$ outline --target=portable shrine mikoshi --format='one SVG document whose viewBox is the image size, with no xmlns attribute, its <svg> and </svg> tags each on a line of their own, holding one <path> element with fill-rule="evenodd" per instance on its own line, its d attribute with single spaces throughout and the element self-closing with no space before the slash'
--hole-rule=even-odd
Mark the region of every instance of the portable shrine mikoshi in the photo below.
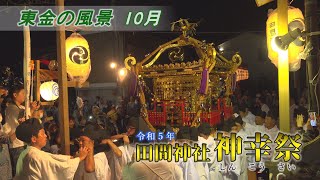
<svg viewBox="0 0 320 180">
<path fill-rule="evenodd" d="M 239 69 L 242 59 L 238 53 L 234 54 L 230 60 L 224 57 L 221 53 L 217 51 L 212 43 L 208 43 L 193 38 L 195 31 L 196 23 L 190 23 L 183 18 L 172 24 L 172 30 L 177 30 L 183 33 L 175 39 L 163 44 L 138 63 L 134 56 L 129 55 L 124 62 L 129 76 L 127 79 L 129 95 L 140 99 L 141 107 L 141 114 L 147 124 L 152 131 L 155 131 L 155 127 L 162 126 L 169 122 L 173 125 L 190 125 L 199 122 L 207 122 L 213 125 L 220 122 L 221 117 L 229 118 L 232 113 L 232 105 L 230 99 L 237 80 L 241 80 L 248 79 L 248 71 L 243 69 Z M 199 59 L 194 61 L 185 61 L 183 50 L 188 46 L 194 48 Z M 165 51 L 169 51 L 168 55 L 171 62 L 170 64 L 162 64 L 156 63 Z M 147 85 L 146 80 L 151 80 L 151 85 Z"/>
</svg>

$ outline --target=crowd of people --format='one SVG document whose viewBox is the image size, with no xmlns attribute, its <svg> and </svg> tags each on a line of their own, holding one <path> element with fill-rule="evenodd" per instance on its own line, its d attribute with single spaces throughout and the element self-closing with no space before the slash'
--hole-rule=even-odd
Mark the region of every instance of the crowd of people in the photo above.
<svg viewBox="0 0 320 180">
<path fill-rule="evenodd" d="M 194 162 L 192 158 L 185 161 L 180 158 L 178 162 L 172 161 L 151 162 L 144 160 L 136 162 L 136 152 L 137 134 L 142 128 L 141 122 L 143 122 L 139 114 L 140 105 L 132 96 L 128 102 L 115 105 L 111 103 L 103 104 L 101 98 L 97 97 L 95 102 L 83 101 L 79 96 L 76 100 L 76 106 L 70 110 L 69 124 L 70 140 L 70 155 L 61 155 L 64 151 L 61 145 L 61 139 L 59 125 L 57 104 L 50 108 L 44 108 L 37 102 L 30 103 L 30 109 L 26 109 L 23 105 L 25 100 L 25 92 L 22 86 L 16 86 L 9 90 L 0 89 L 2 103 L 0 116 L 2 121 L 0 127 L 0 171 L 2 175 L 0 179 L 89 179 L 125 180 L 144 179 L 175 179 L 179 180 L 216 179 L 248 179 L 249 174 L 248 165 L 254 163 L 258 169 L 253 157 L 244 153 L 238 156 L 233 164 L 236 168 L 232 170 L 221 170 L 219 165 L 227 166 L 231 163 L 230 159 L 225 157 L 222 162 L 218 162 L 216 148 L 218 144 L 217 137 L 219 132 L 226 136 L 235 133 L 245 139 L 257 132 L 270 135 L 270 139 L 274 140 L 279 132 L 278 124 L 279 120 L 277 111 L 278 107 L 278 99 L 275 92 L 267 92 L 257 93 L 255 98 L 251 98 L 247 94 L 236 93 L 232 98 L 234 110 L 233 116 L 227 119 L 222 119 L 220 123 L 214 126 L 208 124 L 195 121 L 192 126 L 182 126 L 175 128 L 176 138 L 164 143 L 193 144 L 197 143 L 200 147 L 204 142 L 209 150 L 207 157 L 211 160 L 204 162 Z M 302 97 L 297 105 L 293 100 L 290 107 L 292 132 L 304 132 L 306 138 L 313 139 L 319 135 L 319 124 L 312 126 L 310 122 L 316 120 L 316 116 L 309 116 L 305 99 Z M 263 161 L 270 161 L 274 155 L 272 152 L 269 156 L 264 157 Z M 173 130 L 169 123 L 163 131 Z M 30 115 L 26 120 L 25 117 L 27 111 Z M 151 143 L 160 143 L 156 141 Z"/>
<path fill-rule="evenodd" d="M 8 89 L 0 87 L 1 99 L 1 109 L 0 118 L 1 122 L 0 129 L 0 144 L 1 148 L 0 153 L 0 171 L 3 175 L 0 179 L 13 179 L 14 177 L 22 179 L 26 179 L 26 174 L 20 175 L 24 170 L 25 166 L 21 167 L 24 162 L 20 161 L 28 154 L 38 154 L 37 157 L 46 157 L 43 165 L 36 176 L 29 179 L 72 179 L 77 169 L 78 165 L 75 160 L 67 160 L 67 157 L 62 157 L 61 140 L 58 115 L 58 104 L 57 102 L 51 107 L 46 108 L 41 106 L 40 103 L 35 101 L 30 103 L 30 108 L 26 109 L 24 105 L 26 96 L 23 85 L 18 85 Z M 96 101 L 89 105 L 89 102 L 78 97 L 76 100 L 76 106 L 70 108 L 69 124 L 70 140 L 70 157 L 78 157 L 83 161 L 86 154 L 93 155 L 97 155 L 98 161 L 102 165 L 95 168 L 102 171 L 101 177 L 96 179 L 106 179 L 105 170 L 101 169 L 106 167 L 105 162 L 109 162 L 98 152 L 114 152 L 119 157 L 125 156 L 125 152 L 121 152 L 120 147 L 133 140 L 133 135 L 137 127 L 138 117 L 138 109 L 135 103 L 129 102 L 127 108 L 130 112 L 125 114 L 121 105 L 115 106 L 111 102 L 103 103 L 101 98 L 97 96 Z M 36 136 L 41 132 L 37 138 L 41 138 L 38 144 L 34 146 L 31 137 Z M 81 149 L 82 145 L 95 141 L 94 149 L 92 144 L 88 147 Z M 40 175 L 54 167 L 54 172 L 46 173 L 46 176 Z M 72 168 L 64 173 L 58 171 L 65 168 Z M 50 161 L 58 163 L 51 167 Z M 34 157 L 28 160 L 33 161 L 38 158 Z M 30 114 L 26 121 L 26 114 Z M 22 128 L 17 132 L 18 126 Z M 26 172 L 31 174 L 35 172 Z M 30 167 L 33 165 L 29 162 Z M 72 163 L 75 167 L 71 167 Z M 129 142 L 129 135 L 131 140 Z"/>
<path fill-rule="evenodd" d="M 277 120 L 278 125 L 280 120 L 279 117 L 279 104 L 278 97 L 276 91 L 271 91 L 265 90 L 260 93 L 256 93 L 255 98 L 249 95 L 248 90 L 243 93 L 237 90 L 232 98 L 233 107 L 235 112 L 239 111 L 239 107 L 246 107 L 247 111 L 247 119 L 251 119 L 249 123 L 253 124 L 254 115 L 259 114 L 259 111 L 262 111 L 268 114 L 268 112 L 272 112 Z M 290 132 L 294 133 L 302 129 L 306 132 L 312 132 L 314 137 L 318 136 L 318 132 L 317 128 L 312 128 L 317 126 L 315 124 L 311 125 L 311 122 L 315 122 L 317 115 L 315 114 L 316 110 L 309 110 L 307 101 L 307 97 L 305 93 L 301 93 L 303 94 L 299 97 L 290 97 Z M 309 112 L 312 111 L 313 113 Z"/>
</svg>

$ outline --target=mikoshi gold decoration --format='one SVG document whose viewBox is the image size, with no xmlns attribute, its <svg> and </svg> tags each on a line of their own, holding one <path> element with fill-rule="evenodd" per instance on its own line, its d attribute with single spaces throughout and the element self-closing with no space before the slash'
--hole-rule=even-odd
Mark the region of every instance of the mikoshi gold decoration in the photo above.
<svg viewBox="0 0 320 180">
<path fill-rule="evenodd" d="M 47 101 L 53 101 L 57 99 L 58 99 L 59 95 L 59 88 L 58 83 L 57 83 L 53 81 L 47 81 L 49 82 L 45 82 L 40 85 L 40 94 L 43 99 Z"/>
<path fill-rule="evenodd" d="M 81 84 L 83 84 L 87 79 L 88 78 L 91 71 L 90 49 L 88 43 L 84 37 L 77 33 L 72 33 L 66 40 L 66 56 L 67 72 L 70 78 L 75 81 Z"/>
<path fill-rule="evenodd" d="M 242 61 L 239 54 L 234 55 L 231 61 L 227 59 L 217 52 L 213 44 L 198 40 L 190 36 L 195 34 L 196 23 L 190 23 L 185 19 L 181 19 L 178 21 L 173 23 L 172 30 L 177 30 L 182 32 L 181 36 L 161 45 L 155 50 L 139 62 L 133 57 L 130 54 L 124 61 L 126 68 L 138 77 L 145 78 L 153 78 L 153 83 L 154 99 L 166 101 L 178 101 L 185 100 L 187 105 L 192 107 L 185 107 L 196 113 L 196 116 L 191 120 L 194 122 L 200 118 L 200 115 L 203 110 L 203 104 L 209 100 L 210 96 L 219 97 L 219 92 L 218 83 L 214 83 L 222 76 L 229 76 L 235 73 Z M 143 117 L 150 130 L 155 131 L 155 129 L 149 121 L 148 113 L 145 96 L 141 83 L 136 82 L 136 84 L 140 100 Z M 195 50 L 200 60 L 195 60 L 191 62 L 184 62 L 183 52 L 181 48 L 187 46 L 192 46 Z M 169 58 L 172 63 L 155 65 L 155 63 L 164 52 L 170 49 L 178 50 L 176 53 L 169 53 Z M 227 88 L 231 89 L 230 82 Z M 203 87 L 202 91 L 200 92 L 201 87 Z"/>
<path fill-rule="evenodd" d="M 274 1 L 272 0 L 255 0 L 258 7 L 260 7 L 268 3 Z"/>
<path fill-rule="evenodd" d="M 279 36 L 277 31 L 278 29 L 277 9 L 274 10 L 268 14 L 268 19 L 266 23 L 266 36 L 267 40 L 268 56 L 269 58 L 276 67 L 278 66 L 278 54 L 277 50 L 272 47 L 274 47 L 273 43 L 275 43 L 275 37 Z M 289 45 L 288 49 L 288 53 L 289 67 L 290 71 L 296 71 L 300 69 L 301 57 L 300 59 L 299 55 L 304 49 L 304 40 L 301 38 L 299 38 Z M 303 32 L 304 28 L 305 30 L 304 17 L 300 9 L 292 7 L 288 7 L 288 26 L 290 30 L 293 30 L 297 28 L 301 29 Z"/>
</svg>

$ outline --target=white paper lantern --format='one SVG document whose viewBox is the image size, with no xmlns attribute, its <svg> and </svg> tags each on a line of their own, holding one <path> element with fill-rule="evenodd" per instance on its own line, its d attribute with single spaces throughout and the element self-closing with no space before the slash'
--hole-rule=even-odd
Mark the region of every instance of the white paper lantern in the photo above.
<svg viewBox="0 0 320 180">
<path fill-rule="evenodd" d="M 45 82 L 40 85 L 40 94 L 43 99 L 47 101 L 52 101 L 56 100 L 59 96 L 59 87 L 57 83 L 53 81 L 47 81 L 49 82 Z"/>
<path fill-rule="evenodd" d="M 268 14 L 268 19 L 266 23 L 266 36 L 267 40 L 268 56 L 272 63 L 277 67 L 278 67 L 278 52 L 273 48 L 274 40 L 278 35 L 278 14 L 277 10 L 275 10 Z M 301 38 L 299 38 L 289 45 L 288 50 L 289 70 L 294 72 L 300 69 L 301 59 L 299 55 L 304 49 L 304 40 Z M 300 9 L 289 6 L 288 9 L 288 30 L 293 30 L 297 28 L 303 30 L 305 29 L 304 18 L 302 11 Z"/>
</svg>

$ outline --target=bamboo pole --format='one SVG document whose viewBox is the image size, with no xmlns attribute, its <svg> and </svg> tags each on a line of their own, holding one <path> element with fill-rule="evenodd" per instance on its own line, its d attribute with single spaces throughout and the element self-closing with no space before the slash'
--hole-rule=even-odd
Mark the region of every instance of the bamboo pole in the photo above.
<svg viewBox="0 0 320 180">
<path fill-rule="evenodd" d="M 31 114 L 30 109 L 30 90 L 31 72 L 30 66 L 31 56 L 31 43 L 30 34 L 30 30 L 29 26 L 25 26 L 23 27 L 24 43 L 24 60 L 23 64 L 24 76 L 24 88 L 26 92 L 25 107 L 26 111 L 25 116 L 27 120 L 29 118 Z"/>
</svg>

